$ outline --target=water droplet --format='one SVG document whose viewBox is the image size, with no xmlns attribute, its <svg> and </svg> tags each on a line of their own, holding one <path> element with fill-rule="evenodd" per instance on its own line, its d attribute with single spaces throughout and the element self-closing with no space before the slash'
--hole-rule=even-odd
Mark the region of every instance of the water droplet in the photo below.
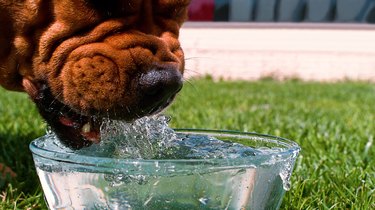
<svg viewBox="0 0 375 210">
<path fill-rule="evenodd" d="M 283 185 L 284 190 L 289 191 L 291 187 L 290 179 L 292 174 L 294 164 L 296 157 L 297 156 L 292 155 L 292 156 L 285 160 L 285 162 L 279 174 L 280 178 L 282 179 Z"/>
<path fill-rule="evenodd" d="M 209 201 L 209 198 L 201 197 L 203 198 L 199 198 L 199 202 L 204 205 L 207 205 Z"/>
</svg>

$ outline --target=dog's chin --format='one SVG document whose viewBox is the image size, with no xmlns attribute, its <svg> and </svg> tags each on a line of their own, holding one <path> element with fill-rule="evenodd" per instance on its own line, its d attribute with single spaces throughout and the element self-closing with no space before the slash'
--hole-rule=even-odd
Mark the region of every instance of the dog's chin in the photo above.
<svg viewBox="0 0 375 210">
<path fill-rule="evenodd" d="M 103 121 L 107 118 L 122 120 L 130 122 L 142 117 L 159 113 L 169 105 L 172 101 L 173 97 L 165 103 L 154 106 L 146 107 L 142 109 L 138 108 L 130 108 L 123 110 L 120 118 L 115 115 L 112 116 L 108 113 L 81 113 L 64 104 L 55 98 L 46 84 L 40 84 L 38 87 L 37 93 L 32 96 L 33 100 L 37 107 L 39 112 L 50 128 L 64 145 L 73 149 L 78 149 L 89 146 L 92 144 L 100 142 L 100 128 Z"/>
</svg>

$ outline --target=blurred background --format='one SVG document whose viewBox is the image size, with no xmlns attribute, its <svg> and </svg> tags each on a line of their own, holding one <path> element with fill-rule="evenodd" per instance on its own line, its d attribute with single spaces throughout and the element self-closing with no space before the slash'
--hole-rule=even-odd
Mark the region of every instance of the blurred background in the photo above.
<svg viewBox="0 0 375 210">
<path fill-rule="evenodd" d="M 260 78 L 269 77 L 277 79 L 285 79 L 296 78 L 304 80 L 331 81 L 346 80 L 358 80 L 375 81 L 375 44 L 373 40 L 375 36 L 375 0 L 192 0 L 189 12 L 189 21 L 185 24 L 181 33 L 181 39 L 187 60 L 186 65 L 188 77 L 192 77 L 209 75 L 215 78 L 255 80 Z"/>
<path fill-rule="evenodd" d="M 369 23 L 375 23 L 375 9 L 373 0 L 192 0 L 189 12 L 190 20 L 195 21 L 207 21 L 252 22 L 342 22 Z"/>
</svg>

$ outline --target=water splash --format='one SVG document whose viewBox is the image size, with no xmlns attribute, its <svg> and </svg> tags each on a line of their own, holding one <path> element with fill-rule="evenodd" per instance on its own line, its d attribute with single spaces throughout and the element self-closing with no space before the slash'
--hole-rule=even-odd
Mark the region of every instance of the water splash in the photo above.
<svg viewBox="0 0 375 210">
<path fill-rule="evenodd" d="M 250 156 L 254 156 L 257 152 L 255 149 L 236 143 L 222 141 L 210 136 L 202 135 L 195 135 L 179 134 L 169 127 L 168 123 L 171 119 L 163 115 L 159 116 L 144 117 L 131 123 L 120 121 L 109 120 L 105 121 L 101 127 L 101 143 L 76 151 L 79 154 L 94 156 L 101 156 L 125 159 L 198 159 L 221 158 L 236 158 Z"/>
<path fill-rule="evenodd" d="M 172 142 L 176 140 L 176 133 L 168 126 L 169 118 L 165 116 L 153 116 L 142 118 L 130 123 L 125 121 L 109 120 L 104 121 L 101 127 L 101 143 L 76 151 L 80 154 L 110 157 L 114 158 L 135 159 L 155 159 L 160 158 L 165 155 L 172 146 Z"/>
</svg>

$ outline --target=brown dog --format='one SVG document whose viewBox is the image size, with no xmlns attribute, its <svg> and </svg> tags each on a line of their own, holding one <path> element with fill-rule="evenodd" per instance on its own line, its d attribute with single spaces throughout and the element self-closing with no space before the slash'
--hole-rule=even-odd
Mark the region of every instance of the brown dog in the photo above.
<svg viewBox="0 0 375 210">
<path fill-rule="evenodd" d="M 102 118 L 130 120 L 158 112 L 168 106 L 182 86 L 182 76 L 184 69 L 184 56 L 178 40 L 180 27 L 187 17 L 187 7 L 190 0 L 23 0 L 0 0 L 0 84 L 7 89 L 27 92 L 36 104 L 40 113 L 65 144 L 73 148 L 79 148 L 99 141 L 99 126 Z"/>
</svg>

